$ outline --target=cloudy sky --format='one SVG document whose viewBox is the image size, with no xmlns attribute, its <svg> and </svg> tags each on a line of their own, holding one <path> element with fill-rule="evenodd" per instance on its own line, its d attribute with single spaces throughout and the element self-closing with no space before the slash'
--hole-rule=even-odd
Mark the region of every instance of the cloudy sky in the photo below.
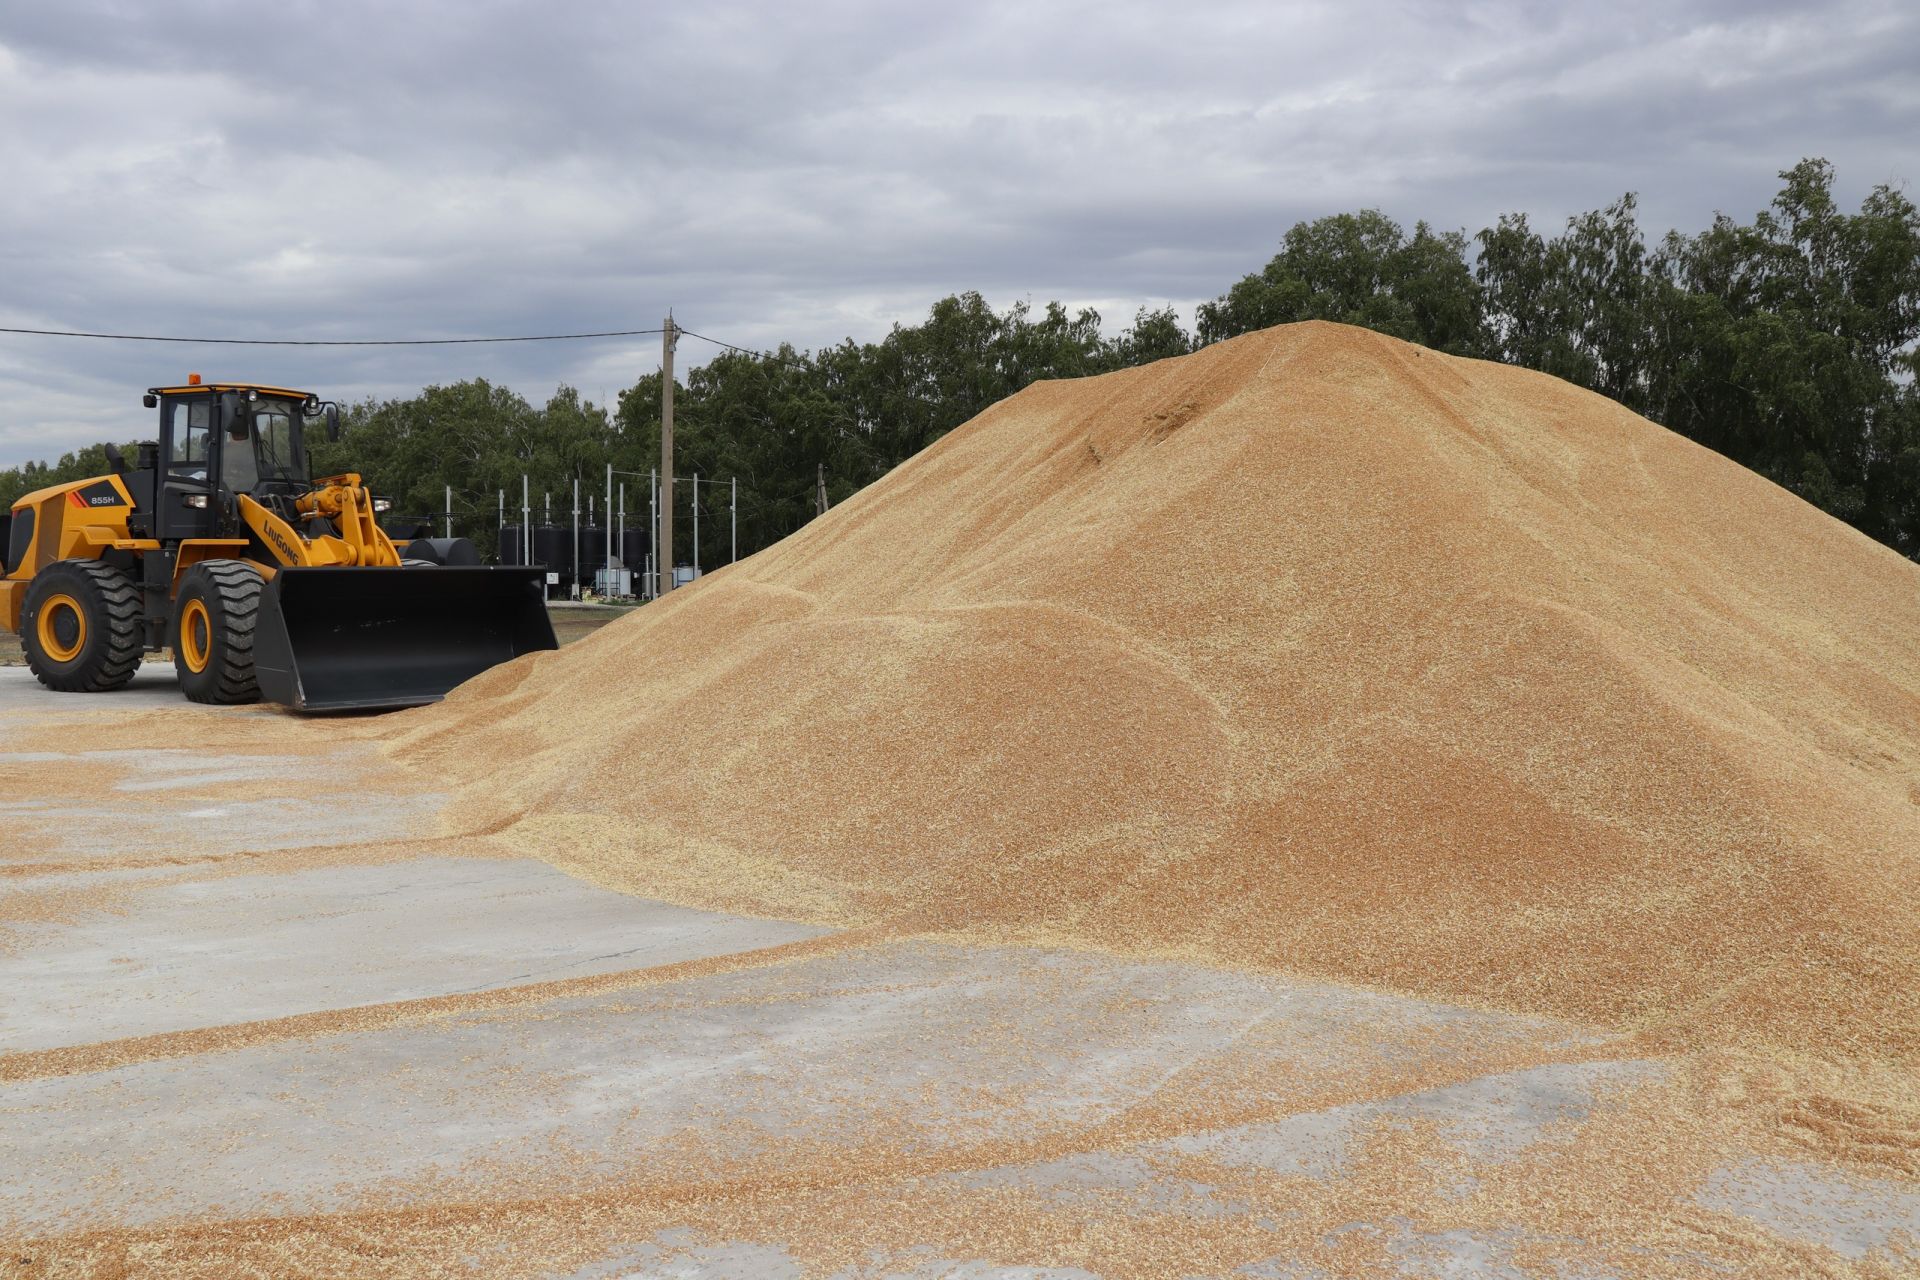
<svg viewBox="0 0 1920 1280">
<path fill-rule="evenodd" d="M 1024 297 L 1095 305 L 1115 328 L 1143 304 L 1191 307 L 1263 263 L 1295 220 L 1366 206 L 1471 232 L 1513 209 L 1549 225 L 1635 189 L 1649 230 L 1698 229 L 1719 209 L 1747 218 L 1773 195 L 1777 171 L 1808 154 L 1830 158 L 1849 203 L 1876 183 L 1920 181 L 1920 6 L 1875 0 L 1372 3 L 1008 3 L 516 4 L 469 0 L 221 4 L 0 0 L 0 326 L 204 336 L 346 339 L 481 336 L 654 327 L 670 306 L 686 328 L 748 346 L 876 338 L 945 293 L 974 287 L 1002 306 Z M 566 381 L 598 401 L 659 364 L 658 338 L 512 346 L 351 350 L 166 346 L 0 335 L 0 466 L 147 428 L 138 393 L 191 371 L 308 387 L 346 401 L 483 375 L 539 400 Z M 712 349 L 684 339 L 683 363 Z"/>
</svg>

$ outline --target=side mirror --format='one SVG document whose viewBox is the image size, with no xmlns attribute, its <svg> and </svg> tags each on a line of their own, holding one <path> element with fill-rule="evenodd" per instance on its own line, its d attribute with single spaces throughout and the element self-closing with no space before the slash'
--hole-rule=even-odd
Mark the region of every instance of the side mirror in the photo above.
<svg viewBox="0 0 1920 1280">
<path fill-rule="evenodd" d="M 329 401 L 324 407 L 326 433 L 329 441 L 337 442 L 341 435 L 341 429 L 338 405 Z"/>
<path fill-rule="evenodd" d="M 226 430 L 228 438 L 235 442 L 242 442 L 248 439 L 253 418 L 254 408 L 248 397 L 235 393 L 228 393 L 233 397 L 229 403 L 226 396 L 222 395 L 223 405 L 229 405 L 226 421 Z"/>
<path fill-rule="evenodd" d="M 158 395 L 151 393 L 145 393 L 142 398 L 143 407 L 150 409 L 157 408 L 159 401 Z"/>
<path fill-rule="evenodd" d="M 248 436 L 251 417 L 251 406 L 242 394 L 235 392 L 222 392 L 219 397 L 219 405 L 228 438 L 236 442 L 245 440 Z"/>
</svg>

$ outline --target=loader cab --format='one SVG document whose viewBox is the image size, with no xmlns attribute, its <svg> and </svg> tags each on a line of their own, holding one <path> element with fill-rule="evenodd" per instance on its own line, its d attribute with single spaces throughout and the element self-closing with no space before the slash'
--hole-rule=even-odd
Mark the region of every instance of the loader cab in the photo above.
<svg viewBox="0 0 1920 1280">
<path fill-rule="evenodd" d="M 160 411 L 153 535 L 163 540 L 230 535 L 243 530 L 234 499 L 244 493 L 269 506 L 291 509 L 292 500 L 312 488 L 305 433 L 310 422 L 323 421 L 330 435 L 337 435 L 338 409 L 305 392 L 254 385 L 192 385 L 151 389 L 147 397 Z"/>
</svg>

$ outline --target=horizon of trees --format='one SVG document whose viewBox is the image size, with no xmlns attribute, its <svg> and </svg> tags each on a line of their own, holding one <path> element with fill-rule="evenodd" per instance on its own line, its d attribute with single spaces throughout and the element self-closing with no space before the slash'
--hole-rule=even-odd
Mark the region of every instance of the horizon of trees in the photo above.
<svg viewBox="0 0 1920 1280">
<path fill-rule="evenodd" d="M 1912 559 L 1920 556 L 1920 211 L 1899 190 L 1878 185 L 1851 214 L 1834 203 L 1832 165 L 1810 158 L 1781 173 L 1781 192 L 1748 224 L 1721 214 L 1707 230 L 1647 240 L 1632 193 L 1545 236 L 1516 213 L 1471 236 L 1416 223 L 1411 233 L 1376 209 L 1330 215 L 1291 227 L 1271 260 L 1198 309 L 1192 334 L 1170 308 L 1140 309 L 1126 329 L 1108 338 L 1096 311 L 1022 302 L 998 312 L 976 291 L 939 299 L 920 324 L 897 324 L 880 341 L 754 354 L 728 351 L 676 381 L 676 473 L 738 479 L 742 556 L 789 535 L 813 516 L 816 468 L 823 465 L 836 504 L 992 404 L 1038 379 L 1086 376 L 1164 358 L 1271 325 L 1315 318 L 1359 325 L 1447 352 L 1531 367 L 1598 392 L 1745 465 Z M 346 408 L 342 441 L 313 444 L 315 474 L 358 470 L 403 513 L 438 515 L 447 483 L 456 489 L 456 530 L 493 551 L 497 490 L 508 490 L 509 523 L 517 519 L 521 474 L 570 513 L 572 480 L 602 501 L 606 465 L 642 476 L 658 464 L 660 375 L 654 372 L 599 406 L 563 385 L 541 406 L 481 377 Z M 107 470 L 100 444 L 44 462 L 0 471 L 0 500 Z M 725 563 L 729 532 L 725 493 L 702 493 L 701 564 Z M 646 482 L 626 475 L 629 527 L 645 524 Z M 675 527 L 683 561 L 692 535 L 683 493 Z"/>
</svg>

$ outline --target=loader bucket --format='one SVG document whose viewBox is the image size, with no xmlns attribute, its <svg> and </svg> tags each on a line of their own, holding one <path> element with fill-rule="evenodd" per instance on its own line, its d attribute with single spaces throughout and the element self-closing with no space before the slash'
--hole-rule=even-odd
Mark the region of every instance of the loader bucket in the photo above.
<svg viewBox="0 0 1920 1280">
<path fill-rule="evenodd" d="M 463 681 L 525 653 L 558 648 L 544 599 L 544 570 L 536 568 L 440 567 L 391 568 L 283 568 L 264 586 L 255 639 L 255 668 L 263 699 L 306 712 L 405 707 L 435 702 Z"/>
</svg>

